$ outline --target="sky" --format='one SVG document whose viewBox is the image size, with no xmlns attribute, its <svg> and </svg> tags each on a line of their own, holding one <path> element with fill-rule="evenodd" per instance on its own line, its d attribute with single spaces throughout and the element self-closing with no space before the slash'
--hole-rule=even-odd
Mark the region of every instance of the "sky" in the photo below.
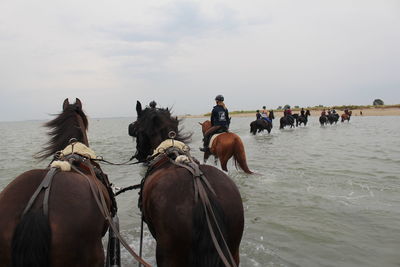
<svg viewBox="0 0 400 267">
<path fill-rule="evenodd" d="M 215 95 L 224 94 L 226 105 L 230 111 L 259 109 L 265 105 L 270 108 L 287 105 L 304 107 L 320 105 L 371 105 L 374 99 L 380 98 L 387 104 L 400 104 L 400 0 L 212 0 L 186 1 L 156 0 L 137 1 L 112 0 L 43 0 L 39 1 L 1 0 L 0 5 L 0 121 L 11 121 L 47 119 L 61 111 L 63 99 L 69 98 L 71 102 L 79 98 L 87 115 L 92 118 L 136 116 L 135 106 L 138 99 L 144 106 L 154 99 L 160 107 L 171 107 L 175 115 L 202 114 L 212 111 Z"/>
</svg>

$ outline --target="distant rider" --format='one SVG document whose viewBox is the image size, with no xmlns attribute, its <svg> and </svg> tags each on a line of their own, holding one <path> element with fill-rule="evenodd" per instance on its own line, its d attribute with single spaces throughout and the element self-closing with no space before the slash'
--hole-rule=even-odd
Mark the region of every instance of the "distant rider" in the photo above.
<svg viewBox="0 0 400 267">
<path fill-rule="evenodd" d="M 154 100 L 150 102 L 149 105 L 151 109 L 155 109 L 157 104 Z"/>
<path fill-rule="evenodd" d="M 284 116 L 289 116 L 290 115 L 291 117 L 292 114 L 292 112 L 289 105 L 284 111 Z"/>
<path fill-rule="evenodd" d="M 199 149 L 204 152 L 208 152 L 209 150 L 208 146 L 212 135 L 216 133 L 218 133 L 227 132 L 229 127 L 230 121 L 228 109 L 226 107 L 224 103 L 224 97 L 221 95 L 217 95 L 215 99 L 216 103 L 211 113 L 211 119 L 210 117 L 212 127 L 209 129 L 204 133 L 203 144 L 203 148 Z"/>
<path fill-rule="evenodd" d="M 305 117 L 305 111 L 303 107 L 300 112 L 300 116 L 303 117 Z"/>
<path fill-rule="evenodd" d="M 261 119 L 261 115 L 260 110 L 257 109 L 256 112 L 256 120 L 257 120 Z"/>
<path fill-rule="evenodd" d="M 272 123 L 271 119 L 268 117 L 268 112 L 265 105 L 264 107 L 263 105 L 263 109 L 261 113 L 261 118 L 266 121 Z"/>
</svg>

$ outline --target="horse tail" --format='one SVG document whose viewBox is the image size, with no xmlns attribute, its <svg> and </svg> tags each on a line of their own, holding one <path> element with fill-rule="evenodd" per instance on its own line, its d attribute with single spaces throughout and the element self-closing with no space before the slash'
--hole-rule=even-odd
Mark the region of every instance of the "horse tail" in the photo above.
<svg viewBox="0 0 400 267">
<path fill-rule="evenodd" d="M 44 215 L 42 209 L 25 214 L 18 225 L 17 225 L 13 235 L 12 244 L 12 267 L 19 267 L 28 266 L 31 267 L 50 267 L 50 251 L 51 231 L 47 216 Z"/>
<path fill-rule="evenodd" d="M 236 166 L 236 162 L 239 163 L 240 168 L 245 172 L 249 174 L 250 174 L 254 173 L 249 169 L 247 164 L 245 151 L 243 143 L 239 137 L 237 136 L 235 139 L 235 141 L 233 155 Z"/>
<path fill-rule="evenodd" d="M 197 267 L 221 267 L 225 266 L 212 240 L 202 201 L 197 201 L 193 210 L 193 236 L 190 260 L 190 266 Z M 226 222 L 222 219 L 225 217 L 222 208 L 216 201 L 212 194 L 207 190 L 211 205 L 218 225 L 226 241 Z M 210 216 L 211 224 L 216 237 L 225 257 L 229 259 L 228 253 L 214 221 Z"/>
</svg>

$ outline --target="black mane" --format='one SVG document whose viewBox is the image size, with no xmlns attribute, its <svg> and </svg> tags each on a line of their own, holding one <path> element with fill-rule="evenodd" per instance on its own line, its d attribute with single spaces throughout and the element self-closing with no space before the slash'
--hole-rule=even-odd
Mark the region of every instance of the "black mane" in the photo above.
<svg viewBox="0 0 400 267">
<path fill-rule="evenodd" d="M 63 107 L 63 111 L 54 119 L 44 124 L 45 127 L 50 128 L 47 134 L 51 137 L 49 143 L 40 151 L 35 155 L 35 158 L 43 160 L 48 157 L 54 155 L 58 151 L 62 150 L 68 145 L 71 138 L 75 138 L 79 142 L 85 143 L 85 132 L 88 128 L 88 121 L 86 116 L 82 110 L 81 102 L 77 99 L 75 104 L 69 104 L 67 99 L 65 99 Z M 79 121 L 79 117 L 81 118 L 85 129 L 81 129 Z"/>
<path fill-rule="evenodd" d="M 169 109 L 157 108 L 146 108 L 142 111 L 140 103 L 138 101 L 139 111 L 137 106 L 138 115 L 137 120 L 129 126 L 129 134 L 134 137 L 136 137 L 137 159 L 140 161 L 144 161 L 148 156 L 152 154 L 154 149 L 163 141 L 170 138 L 168 134 L 172 131 L 176 133 L 175 141 L 176 140 L 186 143 L 190 142 L 192 133 L 182 133 L 182 129 L 179 129 L 179 123 L 182 121 L 176 117 L 171 116 Z"/>
</svg>

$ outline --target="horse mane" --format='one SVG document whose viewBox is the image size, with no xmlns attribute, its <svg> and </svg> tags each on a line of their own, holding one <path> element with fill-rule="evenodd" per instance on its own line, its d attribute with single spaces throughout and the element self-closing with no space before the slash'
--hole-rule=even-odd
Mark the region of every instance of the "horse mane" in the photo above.
<svg viewBox="0 0 400 267">
<path fill-rule="evenodd" d="M 70 142 L 71 138 L 75 138 L 79 142 L 84 143 L 84 133 L 88 128 L 88 120 L 81 108 L 79 99 L 76 100 L 79 101 L 79 106 L 77 103 L 73 104 L 65 104 L 67 102 L 64 102 L 64 109 L 60 114 L 56 115 L 55 114 L 56 118 L 44 124 L 44 128 L 45 127 L 49 128 L 47 135 L 51 137 L 49 143 L 41 150 L 33 156 L 38 159 L 43 160 L 61 150 L 65 148 Z M 80 116 L 85 127 L 85 129 L 81 129 L 77 116 Z"/>
<path fill-rule="evenodd" d="M 137 120 L 133 125 L 134 130 L 135 134 L 141 133 L 148 138 L 142 139 L 137 138 L 137 148 L 139 151 L 141 147 L 143 150 L 138 152 L 143 153 L 150 153 L 149 149 L 155 149 L 155 147 L 151 147 L 149 143 L 142 143 L 148 141 L 149 142 L 150 139 L 159 141 L 160 143 L 165 140 L 170 138 L 169 133 L 173 130 L 176 134 L 174 139 L 182 142 L 187 143 L 191 141 L 192 133 L 183 133 L 183 128 L 179 128 L 179 123 L 183 120 L 172 116 L 170 110 L 167 108 L 146 108 L 139 113 Z"/>
<path fill-rule="evenodd" d="M 163 140 L 170 138 L 168 133 L 173 130 L 176 134 L 176 137 L 173 139 L 180 141 L 184 143 L 188 143 L 191 139 L 192 133 L 183 133 L 183 128 L 179 129 L 179 123 L 183 120 L 172 116 L 170 111 L 167 107 L 166 109 L 162 108 L 152 109 L 154 108 L 145 108 L 139 118 L 137 118 L 141 120 L 140 125 L 140 130 L 144 131 L 148 136 L 152 136 L 158 133 Z"/>
</svg>

